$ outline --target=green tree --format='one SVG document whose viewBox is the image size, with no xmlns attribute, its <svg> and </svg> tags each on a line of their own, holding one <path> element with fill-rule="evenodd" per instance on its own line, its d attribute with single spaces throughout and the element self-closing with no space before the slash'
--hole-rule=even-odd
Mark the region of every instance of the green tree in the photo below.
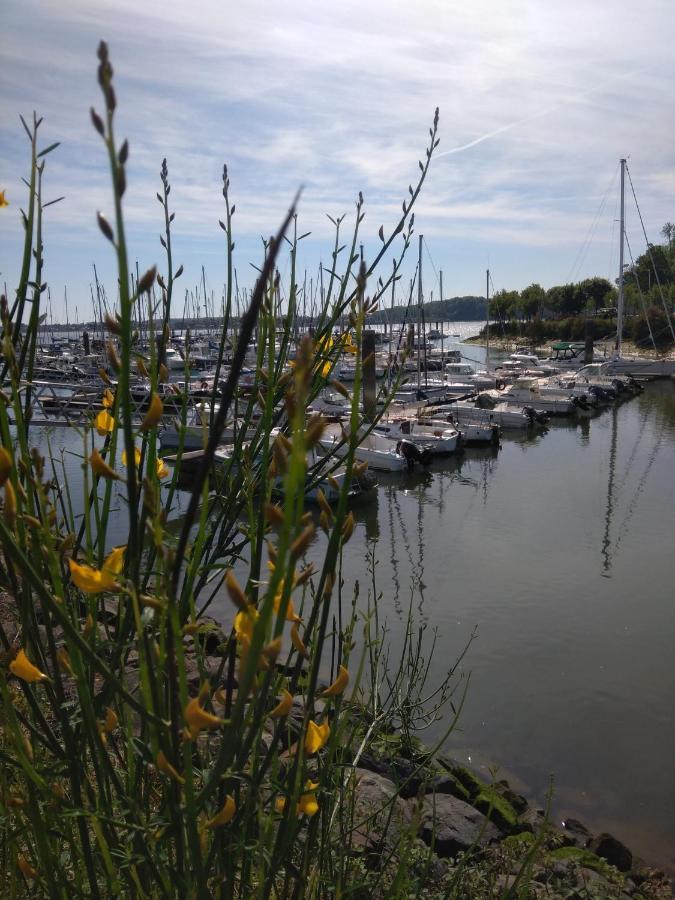
<svg viewBox="0 0 675 900">
<path fill-rule="evenodd" d="M 507 291 L 503 289 L 494 294 L 490 301 L 490 317 L 502 320 L 514 320 L 519 317 L 520 307 L 520 295 L 518 291 Z"/>
<path fill-rule="evenodd" d="M 538 283 L 534 283 L 522 290 L 520 297 L 522 310 L 525 317 L 529 320 L 538 315 L 540 315 L 546 298 L 546 292 Z"/>
</svg>

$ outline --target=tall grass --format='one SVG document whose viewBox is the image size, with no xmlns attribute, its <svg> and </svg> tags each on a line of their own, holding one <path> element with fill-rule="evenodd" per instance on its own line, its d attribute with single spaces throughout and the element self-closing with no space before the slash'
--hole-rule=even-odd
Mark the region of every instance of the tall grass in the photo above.
<svg viewBox="0 0 675 900">
<path fill-rule="evenodd" d="M 164 264 L 133 278 L 125 235 L 124 203 L 129 145 L 115 136 L 116 93 L 107 45 L 100 43 L 98 73 L 104 111 L 90 111 L 110 169 L 113 214 L 98 213 L 98 225 L 116 259 L 120 286 L 116 314 L 107 316 L 109 376 L 102 372 L 100 413 L 82 432 L 82 509 L 72 506 L 79 490 L 53 455 L 45 460 L 31 444 L 31 378 L 41 320 L 43 183 L 46 156 L 57 145 L 38 150 L 39 119 L 25 127 L 31 145 L 23 259 L 15 300 L 2 299 L 2 392 L 0 399 L 1 562 L 0 675 L 0 856 L 6 897 L 243 897 L 344 895 L 358 893 L 362 869 L 353 863 L 353 809 L 347 799 L 360 754 L 397 721 L 410 739 L 422 712 L 425 663 L 411 624 L 401 665 L 388 664 L 375 607 L 362 613 L 356 595 L 347 604 L 340 575 L 342 551 L 355 526 L 347 502 L 355 467 L 353 439 L 348 445 L 346 478 L 334 507 L 322 498 L 318 515 L 305 507 L 305 488 L 315 475 L 307 461 L 326 423 L 305 410 L 332 377 L 344 342 L 331 336 L 343 321 L 358 353 L 351 407 L 351 435 L 358 434 L 362 335 L 368 315 L 397 277 L 413 232 L 413 210 L 437 143 L 437 113 L 418 182 L 410 188 L 400 218 L 368 267 L 357 252 L 364 205 L 359 194 L 353 231 L 345 241 L 337 218 L 329 283 L 313 336 L 294 341 L 296 308 L 297 198 L 267 247 L 249 307 L 234 329 L 233 290 L 234 213 L 227 169 L 223 168 L 224 232 L 228 275 L 223 324 L 204 451 L 183 518 L 176 518 L 182 450 L 171 473 L 158 456 L 158 435 L 174 285 L 183 268 L 174 265 L 168 164 L 160 168 Z M 226 590 L 232 601 L 233 626 L 218 649 L 220 665 L 207 655 L 212 626 L 202 617 L 217 592 Z M 214 473 L 214 451 L 234 407 L 241 424 L 231 462 Z M 135 371 L 148 377 L 153 402 L 139 427 L 128 394 Z M 291 288 L 278 339 L 279 253 L 290 244 Z M 257 354 L 254 384 L 244 392 L 238 382 L 246 350 L 255 331 Z M 318 526 L 327 533 L 326 552 L 317 568 L 303 561 Z M 115 507 L 126 517 L 127 544 L 114 549 L 108 534 Z M 393 270 L 367 295 L 377 265 L 392 251 Z M 140 344 L 136 321 L 146 322 L 148 345 Z M 230 339 L 235 347 L 229 370 L 224 359 Z M 330 668 L 331 688 L 321 681 Z M 127 465 L 116 464 L 122 449 Z"/>
</svg>

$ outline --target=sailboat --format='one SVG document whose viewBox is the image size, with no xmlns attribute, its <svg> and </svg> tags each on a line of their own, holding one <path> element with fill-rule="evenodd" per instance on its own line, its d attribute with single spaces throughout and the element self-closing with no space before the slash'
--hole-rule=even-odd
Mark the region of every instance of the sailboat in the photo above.
<svg viewBox="0 0 675 900">
<path fill-rule="evenodd" d="M 618 296 L 617 311 L 617 330 L 614 353 L 603 366 L 603 374 L 621 374 L 636 377 L 675 377 L 675 359 L 655 359 L 630 355 L 623 356 L 621 350 L 624 310 L 624 256 L 625 226 L 624 203 L 626 159 L 621 158 L 620 201 L 619 260 Z"/>
</svg>

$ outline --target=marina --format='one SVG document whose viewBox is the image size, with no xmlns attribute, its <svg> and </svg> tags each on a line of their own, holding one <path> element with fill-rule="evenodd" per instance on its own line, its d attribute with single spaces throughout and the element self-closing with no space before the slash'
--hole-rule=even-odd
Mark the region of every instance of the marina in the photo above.
<svg viewBox="0 0 675 900">
<path fill-rule="evenodd" d="M 441 668 L 477 632 L 462 667 L 470 682 L 470 698 L 450 745 L 463 760 L 477 766 L 497 766 L 530 797 L 543 795 L 550 771 L 555 773 L 554 808 L 556 817 L 575 816 L 617 834 L 645 856 L 674 871 L 675 812 L 670 791 L 670 748 L 675 742 L 670 651 L 675 632 L 670 559 L 663 551 L 663 535 L 672 531 L 675 449 L 675 387 L 668 378 L 635 385 L 602 372 L 602 363 L 585 372 L 550 375 L 526 378 L 529 408 L 521 395 L 508 402 L 509 385 L 489 393 L 505 398 L 493 406 L 475 407 L 476 398 L 440 405 L 427 401 L 387 414 L 359 444 L 357 459 L 368 464 L 378 484 L 351 496 L 356 538 L 345 549 L 346 588 L 373 580 L 379 593 L 395 647 L 412 591 L 419 594 L 420 612 L 439 632 Z M 550 378 L 562 394 L 580 386 L 587 392 L 592 383 L 608 391 L 605 402 L 586 411 L 571 401 L 564 417 L 541 411 Z M 79 464 L 77 430 L 58 425 L 34 432 L 39 447 L 46 438 L 65 449 L 65 464 L 74 474 Z M 499 429 L 498 439 L 481 448 L 456 440 L 466 423 L 478 422 Z M 320 443 L 328 459 L 348 434 L 337 413 Z M 485 356 L 484 347 L 456 344 L 480 368 Z M 212 612 L 227 622 L 230 603 L 216 594 Z M 401 454 L 400 441 L 418 442 L 414 465 Z M 318 560 L 326 548 L 320 531 L 307 555 Z M 224 466 L 232 465 L 232 452 L 224 446 L 217 457 Z M 181 464 L 174 445 L 164 456 L 170 466 Z M 329 503 L 337 498 L 334 486 L 320 482 Z M 185 451 L 184 464 L 195 465 L 202 453 Z M 466 338 L 477 330 L 476 322 L 458 325 Z M 509 354 L 492 352 L 497 373 Z M 444 452 L 433 452 L 433 442 L 440 440 Z M 519 384 L 519 374 L 500 376 Z M 113 538 L 123 540 L 122 524 Z"/>
</svg>

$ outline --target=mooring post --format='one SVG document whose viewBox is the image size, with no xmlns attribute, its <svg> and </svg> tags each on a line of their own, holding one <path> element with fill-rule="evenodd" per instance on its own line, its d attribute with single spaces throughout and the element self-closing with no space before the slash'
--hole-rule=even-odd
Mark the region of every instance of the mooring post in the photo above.
<svg viewBox="0 0 675 900">
<path fill-rule="evenodd" d="M 363 335 L 362 344 L 363 386 L 363 404 L 364 418 L 368 421 L 374 421 L 376 414 L 376 378 L 375 355 L 375 332 L 371 330 L 366 330 Z"/>
<path fill-rule="evenodd" d="M 88 332 L 85 330 L 83 333 L 83 343 L 84 353 L 87 357 L 90 353 L 90 341 Z"/>
<path fill-rule="evenodd" d="M 594 350 L 594 341 L 592 337 L 587 336 L 585 342 L 584 360 L 585 364 L 589 364 L 593 362 Z"/>
</svg>

